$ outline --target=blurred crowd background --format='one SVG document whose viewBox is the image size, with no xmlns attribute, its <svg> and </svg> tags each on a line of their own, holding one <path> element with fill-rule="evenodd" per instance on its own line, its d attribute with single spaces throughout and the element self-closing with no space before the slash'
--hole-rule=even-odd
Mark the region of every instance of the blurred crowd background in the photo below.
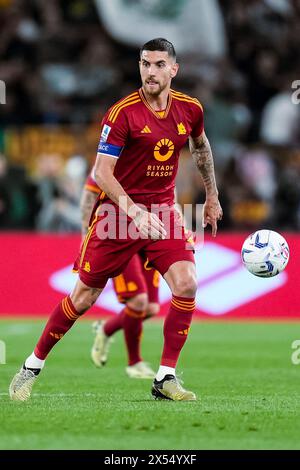
<svg viewBox="0 0 300 470">
<path fill-rule="evenodd" d="M 181 72 L 172 86 L 199 99 L 204 106 L 206 131 L 213 148 L 221 200 L 225 216 L 219 229 L 246 230 L 267 227 L 282 230 L 300 230 L 300 105 L 291 95 L 298 96 L 292 82 L 300 79 L 299 30 L 300 18 L 300 0 L 80 0 L 0 0 L 0 79 L 6 84 L 6 104 L 0 104 L 0 229 L 16 229 L 69 232 L 80 230 L 79 199 L 84 180 L 94 161 L 99 137 L 99 126 L 103 113 L 118 99 L 140 86 L 137 61 L 139 46 L 156 36 L 163 36 L 173 41 L 178 53 Z M 202 184 L 186 147 L 182 153 L 177 184 L 179 203 L 202 203 L 204 199 Z"/>
</svg>

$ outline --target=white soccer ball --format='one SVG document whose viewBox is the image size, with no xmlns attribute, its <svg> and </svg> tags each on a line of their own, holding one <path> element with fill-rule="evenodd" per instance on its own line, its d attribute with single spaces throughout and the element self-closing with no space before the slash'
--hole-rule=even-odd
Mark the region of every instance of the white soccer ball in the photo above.
<svg viewBox="0 0 300 470">
<path fill-rule="evenodd" d="M 285 239 L 277 232 L 270 230 L 260 230 L 249 235 L 242 246 L 241 255 L 243 263 L 249 272 L 256 276 L 263 277 L 273 277 L 285 269 L 289 259 L 289 247 Z"/>
</svg>

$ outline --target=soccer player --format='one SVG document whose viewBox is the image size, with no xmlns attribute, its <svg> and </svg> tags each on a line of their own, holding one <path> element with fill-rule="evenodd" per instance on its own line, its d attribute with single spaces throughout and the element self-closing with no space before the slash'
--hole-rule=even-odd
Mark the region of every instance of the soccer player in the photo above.
<svg viewBox="0 0 300 470">
<path fill-rule="evenodd" d="M 141 255 L 136 254 L 132 258 L 121 274 L 113 279 L 113 285 L 119 301 L 126 305 L 119 314 L 112 317 L 104 323 L 98 321 L 93 324 L 93 328 L 95 332 L 95 337 L 91 352 L 91 356 L 92 360 L 97 367 L 101 367 L 106 364 L 112 336 L 119 330 L 123 329 L 128 358 L 128 365 L 126 368 L 126 374 L 131 378 L 152 379 L 155 377 L 155 373 L 148 364 L 144 362 L 141 356 L 141 348 L 140 346 L 143 328 L 142 324 L 145 319 L 151 317 L 159 312 L 158 294 L 159 282 L 159 272 L 147 266 L 147 260 L 142 259 Z M 87 179 L 82 193 L 81 200 L 82 232 L 83 237 L 87 235 L 90 216 L 95 203 L 101 191 L 93 176 L 94 168 Z"/>
<path fill-rule="evenodd" d="M 157 38 L 148 42 L 141 48 L 139 65 L 142 83 L 142 87 L 117 103 L 109 109 L 104 118 L 95 169 L 95 179 L 102 192 L 93 211 L 89 230 L 76 263 L 79 273 L 79 278 L 72 293 L 66 297 L 55 307 L 33 352 L 12 380 L 9 390 L 11 399 L 26 400 L 30 396 L 33 384 L 44 365 L 45 359 L 53 347 L 67 332 L 79 317 L 93 305 L 103 289 L 108 279 L 121 274 L 130 260 L 136 253 L 142 252 L 165 279 L 172 291 L 172 301 L 164 323 L 164 342 L 160 365 L 152 386 L 152 394 L 154 398 L 182 401 L 196 400 L 196 394 L 182 387 L 176 376 L 176 364 L 187 337 L 195 307 L 195 298 L 197 286 L 196 273 L 193 251 L 186 249 L 184 230 L 174 210 L 174 187 L 180 150 L 189 138 L 191 153 L 202 176 L 206 192 L 206 200 L 203 207 L 203 226 L 210 224 L 212 228 L 212 235 L 216 237 L 218 220 L 222 218 L 222 211 L 218 198 L 212 152 L 204 130 L 202 107 L 198 100 L 171 89 L 171 81 L 176 76 L 179 67 L 173 45 L 165 39 Z"/>
</svg>

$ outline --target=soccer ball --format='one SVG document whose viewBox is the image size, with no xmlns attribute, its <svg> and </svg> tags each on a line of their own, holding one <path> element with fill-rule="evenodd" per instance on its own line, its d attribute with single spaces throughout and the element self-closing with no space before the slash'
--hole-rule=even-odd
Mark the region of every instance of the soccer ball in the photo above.
<svg viewBox="0 0 300 470">
<path fill-rule="evenodd" d="M 285 269 L 289 259 L 289 247 L 285 239 L 277 232 L 270 230 L 259 230 L 248 236 L 242 247 L 241 255 L 244 265 L 250 273 L 260 277 L 273 277 Z"/>
</svg>

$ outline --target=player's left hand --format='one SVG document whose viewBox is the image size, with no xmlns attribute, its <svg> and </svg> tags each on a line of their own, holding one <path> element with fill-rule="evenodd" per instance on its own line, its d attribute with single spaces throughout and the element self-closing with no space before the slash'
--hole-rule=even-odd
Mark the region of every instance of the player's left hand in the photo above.
<svg viewBox="0 0 300 470">
<path fill-rule="evenodd" d="M 223 211 L 222 209 L 217 195 L 213 196 L 207 197 L 203 207 L 203 220 L 202 224 L 204 228 L 209 224 L 211 225 L 212 229 L 212 236 L 215 237 L 217 233 L 217 224 L 218 220 L 221 220 L 223 215 Z"/>
</svg>

